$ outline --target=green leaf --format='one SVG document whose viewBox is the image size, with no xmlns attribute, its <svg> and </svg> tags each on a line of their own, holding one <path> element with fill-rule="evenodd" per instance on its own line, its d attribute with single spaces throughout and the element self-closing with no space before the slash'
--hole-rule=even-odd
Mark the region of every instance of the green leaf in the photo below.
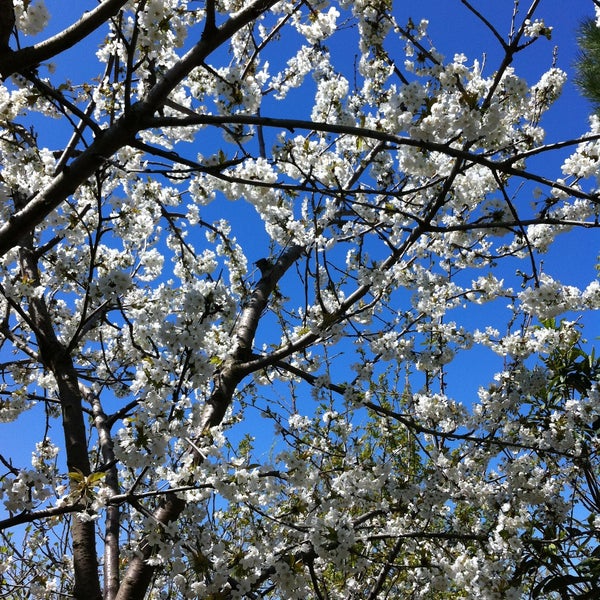
<svg viewBox="0 0 600 600">
<path fill-rule="evenodd" d="M 76 483 L 80 484 L 84 482 L 85 478 L 86 477 L 82 474 L 84 473 L 75 467 L 75 471 L 68 472 L 68 476 L 70 480 L 74 483 Z"/>
<path fill-rule="evenodd" d="M 88 484 L 92 485 L 97 483 L 101 481 L 106 477 L 106 473 L 101 471 L 99 472 L 94 472 L 89 475 L 86 479 L 87 479 Z"/>
</svg>

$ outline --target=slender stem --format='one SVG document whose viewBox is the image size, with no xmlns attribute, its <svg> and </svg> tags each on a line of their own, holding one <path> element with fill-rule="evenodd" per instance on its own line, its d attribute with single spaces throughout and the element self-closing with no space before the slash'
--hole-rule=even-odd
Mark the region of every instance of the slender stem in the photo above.
<svg viewBox="0 0 600 600">
<path fill-rule="evenodd" d="M 104 551 L 104 600 L 114 600 L 118 592 L 119 585 L 120 563 L 119 530 L 120 508 L 117 504 L 111 504 L 106 509 Z M 114 445 L 107 417 L 103 410 L 98 396 L 88 392 L 88 398 L 91 402 L 93 410 L 94 423 L 98 432 L 99 444 L 104 462 L 111 465 L 106 472 L 105 482 L 114 496 L 120 493 L 114 449 Z"/>
</svg>

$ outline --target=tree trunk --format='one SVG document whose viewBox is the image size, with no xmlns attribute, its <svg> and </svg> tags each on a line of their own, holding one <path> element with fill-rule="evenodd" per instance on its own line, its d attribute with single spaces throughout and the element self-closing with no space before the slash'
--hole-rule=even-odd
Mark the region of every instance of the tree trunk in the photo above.
<svg viewBox="0 0 600 600">
<path fill-rule="evenodd" d="M 90 474 L 90 465 L 87 450 L 87 440 L 84 416 L 82 409 L 82 396 L 79 388 L 78 377 L 71 358 L 66 349 L 59 341 L 54 330 L 52 320 L 43 296 L 34 292 L 29 298 L 29 323 L 36 337 L 42 364 L 53 374 L 57 384 L 62 413 L 62 419 L 68 470 L 79 472 L 85 476 Z M 95 537 L 95 524 L 90 521 L 82 521 L 76 513 L 72 516 L 71 527 L 75 583 L 74 596 L 79 600 L 101 600 L 101 595 Z M 22 276 L 35 288 L 40 285 L 37 258 L 33 250 L 33 235 L 27 235 L 26 246 L 20 248 L 19 257 Z"/>
</svg>

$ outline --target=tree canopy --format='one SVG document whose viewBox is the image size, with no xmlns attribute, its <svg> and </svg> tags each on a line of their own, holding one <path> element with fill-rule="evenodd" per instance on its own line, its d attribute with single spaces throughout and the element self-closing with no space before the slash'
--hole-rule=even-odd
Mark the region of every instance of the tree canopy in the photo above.
<svg viewBox="0 0 600 600">
<path fill-rule="evenodd" d="M 0 446 L 0 598 L 155 599 L 596 598 L 600 592 L 599 361 L 584 337 L 585 314 L 600 308 L 600 282 L 593 275 L 579 287 L 562 282 L 547 264 L 557 238 L 585 240 L 588 255 L 597 243 L 600 119 L 591 115 L 588 131 L 548 142 L 543 120 L 563 89 L 567 75 L 552 58 L 552 24 L 544 22 L 544 1 L 508 6 L 505 23 L 497 23 L 481 1 L 457 0 L 452 3 L 488 40 L 478 56 L 444 56 L 428 33 L 428 23 L 388 0 L 110 0 L 70 3 L 0 0 L 0 419 L 3 437 Z M 532 83 L 519 72 L 520 59 L 545 43 L 549 60 Z"/>
</svg>

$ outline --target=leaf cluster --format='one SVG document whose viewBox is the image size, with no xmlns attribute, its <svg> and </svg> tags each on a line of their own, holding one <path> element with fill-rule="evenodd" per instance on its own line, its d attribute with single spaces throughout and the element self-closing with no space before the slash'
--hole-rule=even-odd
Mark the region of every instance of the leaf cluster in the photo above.
<svg viewBox="0 0 600 600">
<path fill-rule="evenodd" d="M 596 111 L 600 111 L 600 28 L 593 19 L 589 18 L 581 24 L 578 33 L 578 42 L 580 50 L 576 62 L 576 74 L 575 81 L 584 95 L 592 102 L 595 107 Z"/>
</svg>

